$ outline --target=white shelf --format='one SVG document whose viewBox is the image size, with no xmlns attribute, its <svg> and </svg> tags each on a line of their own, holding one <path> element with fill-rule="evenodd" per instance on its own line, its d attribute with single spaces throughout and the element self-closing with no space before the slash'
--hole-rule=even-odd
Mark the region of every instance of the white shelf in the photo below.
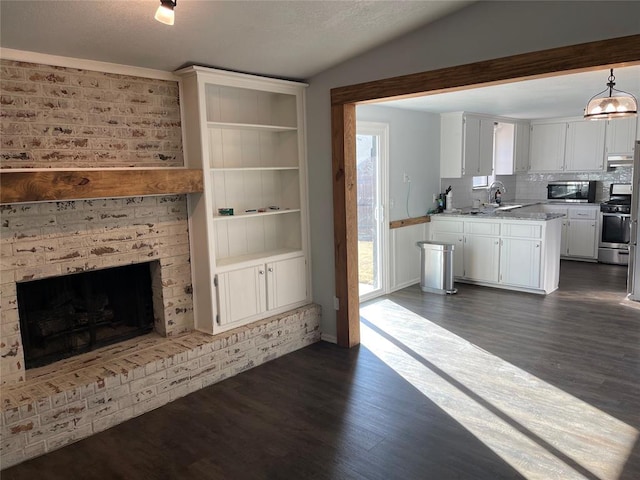
<svg viewBox="0 0 640 480">
<path fill-rule="evenodd" d="M 234 129 L 241 130 L 251 130 L 269 132 L 283 132 L 296 131 L 298 127 L 294 127 L 277 125 L 250 124 L 244 123 L 220 122 L 212 122 L 210 121 L 206 123 L 208 128 Z"/>
<path fill-rule="evenodd" d="M 214 215 L 214 221 L 221 221 L 239 219 L 245 219 L 255 217 L 260 217 L 300 212 L 300 209 L 283 209 L 277 210 L 271 210 L 264 212 L 253 212 L 247 213 L 243 212 L 238 214 L 230 215 Z"/>
<path fill-rule="evenodd" d="M 219 167 L 214 167 L 210 169 L 212 173 L 221 172 L 246 171 L 276 171 L 295 170 L 299 170 L 299 166 L 284 166 L 282 167 L 231 167 L 227 168 Z"/>
<path fill-rule="evenodd" d="M 218 259 L 216 263 L 218 272 L 223 272 L 257 262 L 266 263 L 272 261 L 304 255 L 303 250 L 290 248 L 282 248 L 274 250 L 261 252 L 226 258 Z"/>
</svg>

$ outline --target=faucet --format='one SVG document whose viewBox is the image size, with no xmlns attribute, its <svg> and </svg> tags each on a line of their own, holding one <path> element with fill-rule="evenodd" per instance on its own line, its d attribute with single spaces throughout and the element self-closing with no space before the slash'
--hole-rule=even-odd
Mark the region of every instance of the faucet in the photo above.
<svg viewBox="0 0 640 480">
<path fill-rule="evenodd" d="M 506 193 L 507 190 L 503 182 L 499 181 L 495 181 L 493 182 L 492 182 L 488 189 L 488 203 L 494 203 L 492 196 L 492 192 L 495 188 L 496 190 L 500 189 L 502 193 Z"/>
</svg>

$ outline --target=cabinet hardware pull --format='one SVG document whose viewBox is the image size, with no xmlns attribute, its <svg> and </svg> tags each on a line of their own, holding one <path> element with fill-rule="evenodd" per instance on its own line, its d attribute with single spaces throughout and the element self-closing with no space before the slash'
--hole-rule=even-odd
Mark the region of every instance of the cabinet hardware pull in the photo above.
<svg viewBox="0 0 640 480">
<path fill-rule="evenodd" d="M 273 267 L 269 267 L 268 270 L 268 272 L 272 273 L 273 271 Z"/>
<path fill-rule="evenodd" d="M 259 274 L 262 275 L 264 275 L 265 271 L 263 270 L 259 270 Z"/>
</svg>

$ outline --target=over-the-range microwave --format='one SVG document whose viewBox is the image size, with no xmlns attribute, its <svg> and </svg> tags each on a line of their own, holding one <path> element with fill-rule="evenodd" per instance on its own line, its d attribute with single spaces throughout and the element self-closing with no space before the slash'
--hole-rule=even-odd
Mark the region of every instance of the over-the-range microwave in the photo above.
<svg viewBox="0 0 640 480">
<path fill-rule="evenodd" d="M 594 203 L 596 196 L 596 181 L 560 181 L 550 182 L 547 186 L 547 199 L 552 201 L 573 202 L 587 202 Z"/>
</svg>

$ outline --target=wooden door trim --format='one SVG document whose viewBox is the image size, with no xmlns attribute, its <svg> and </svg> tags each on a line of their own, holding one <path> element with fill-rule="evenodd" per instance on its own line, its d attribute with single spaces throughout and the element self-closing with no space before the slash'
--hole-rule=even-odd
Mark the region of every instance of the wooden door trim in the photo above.
<svg viewBox="0 0 640 480">
<path fill-rule="evenodd" d="M 359 103 L 380 101 L 384 99 L 408 97 L 431 93 L 459 90 L 479 85 L 506 83 L 519 80 L 552 76 L 573 72 L 595 70 L 606 66 L 617 67 L 640 63 L 640 34 L 623 37 L 527 53 L 413 74 L 335 88 L 331 90 L 332 151 L 335 269 L 336 293 L 339 303 L 337 314 L 337 341 L 340 346 L 351 347 L 360 343 L 360 332 L 357 251 L 356 162 L 355 136 L 356 132 L 355 106 Z"/>
</svg>

